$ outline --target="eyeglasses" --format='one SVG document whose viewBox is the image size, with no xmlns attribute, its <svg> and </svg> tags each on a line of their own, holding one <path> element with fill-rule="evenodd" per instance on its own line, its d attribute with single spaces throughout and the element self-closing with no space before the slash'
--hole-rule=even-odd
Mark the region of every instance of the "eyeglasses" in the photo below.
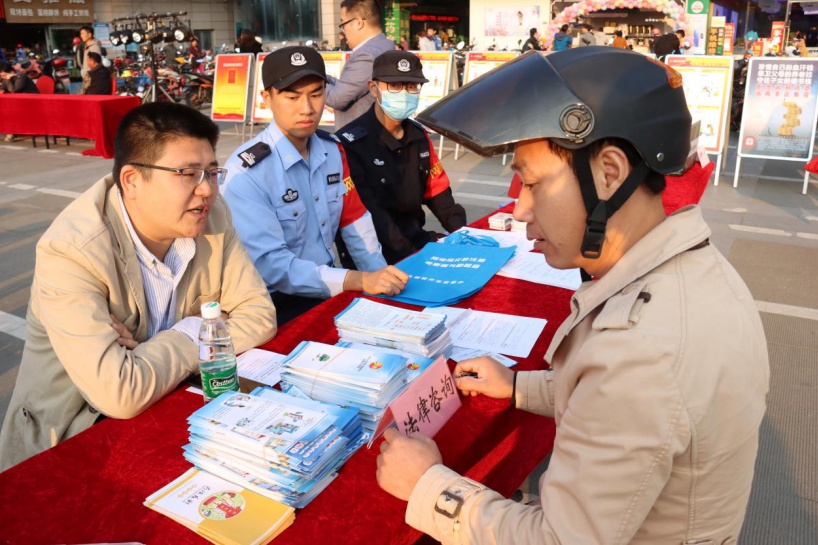
<svg viewBox="0 0 818 545">
<path fill-rule="evenodd" d="M 339 29 L 343 30 L 346 25 L 359 18 L 360 17 L 354 17 L 350 19 L 339 24 Z"/>
<path fill-rule="evenodd" d="M 413 82 L 412 83 L 390 82 L 382 82 L 387 84 L 387 90 L 392 93 L 398 93 L 405 89 L 408 93 L 413 94 L 419 94 L 422 86 L 422 84 Z"/>
<path fill-rule="evenodd" d="M 197 187 L 205 178 L 207 174 L 207 179 L 211 186 L 216 186 L 221 185 L 224 181 L 228 172 L 226 168 L 216 168 L 207 170 L 199 168 L 187 167 L 189 168 L 172 168 L 140 163 L 129 163 L 133 166 L 144 168 L 160 170 L 177 173 L 181 182 L 186 185 L 192 187 Z"/>
</svg>

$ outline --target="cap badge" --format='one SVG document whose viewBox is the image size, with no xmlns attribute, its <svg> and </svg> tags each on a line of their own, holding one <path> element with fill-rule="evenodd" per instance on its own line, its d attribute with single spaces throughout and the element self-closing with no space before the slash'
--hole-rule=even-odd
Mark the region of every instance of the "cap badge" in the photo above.
<svg viewBox="0 0 818 545">
<path fill-rule="evenodd" d="M 297 52 L 292 54 L 291 59 L 291 66 L 302 66 L 307 64 L 307 60 L 302 53 Z"/>
<path fill-rule="evenodd" d="M 587 136 L 592 132 L 594 125 L 594 116 L 590 109 L 584 104 L 575 104 L 566 108 L 562 113 L 559 120 L 560 127 L 569 138 L 577 139 L 581 139 Z"/>
<path fill-rule="evenodd" d="M 411 69 L 410 62 L 406 59 L 402 59 L 398 62 L 397 66 L 397 70 L 401 72 L 409 72 Z"/>
</svg>

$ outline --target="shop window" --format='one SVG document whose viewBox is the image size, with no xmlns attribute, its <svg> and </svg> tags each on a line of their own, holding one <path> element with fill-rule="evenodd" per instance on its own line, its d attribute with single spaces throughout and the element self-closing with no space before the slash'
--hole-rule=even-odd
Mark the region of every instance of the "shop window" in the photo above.
<svg viewBox="0 0 818 545">
<path fill-rule="evenodd" d="M 284 41 L 293 42 L 303 41 L 311 39 L 315 40 L 320 38 L 319 25 L 319 18 L 320 0 L 244 0 L 242 4 L 243 15 L 241 23 L 241 29 L 247 29 L 262 37 L 265 42 L 270 41 L 280 42 Z"/>
</svg>

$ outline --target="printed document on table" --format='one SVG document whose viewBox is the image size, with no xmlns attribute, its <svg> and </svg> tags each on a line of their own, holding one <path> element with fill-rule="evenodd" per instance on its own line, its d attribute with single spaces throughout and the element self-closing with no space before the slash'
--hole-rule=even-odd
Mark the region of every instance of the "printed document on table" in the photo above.
<svg viewBox="0 0 818 545">
<path fill-rule="evenodd" d="M 550 267 L 541 253 L 526 252 L 517 254 L 502 267 L 497 274 L 506 277 L 573 290 L 577 289 L 581 283 L 581 279 L 579 269 L 573 269 L 561 270 Z"/>
<path fill-rule="evenodd" d="M 280 370 L 280 362 L 285 356 L 275 352 L 258 349 L 250 349 L 237 357 L 237 363 L 238 373 L 240 377 L 255 381 L 265 385 L 273 386 L 281 381 Z"/>
<path fill-rule="evenodd" d="M 547 322 L 545 319 L 516 316 L 505 314 L 448 307 L 435 307 L 434 311 L 446 314 L 449 318 L 451 336 L 455 347 L 469 348 L 523 358 L 528 357 L 536 341 L 542 332 Z"/>
</svg>

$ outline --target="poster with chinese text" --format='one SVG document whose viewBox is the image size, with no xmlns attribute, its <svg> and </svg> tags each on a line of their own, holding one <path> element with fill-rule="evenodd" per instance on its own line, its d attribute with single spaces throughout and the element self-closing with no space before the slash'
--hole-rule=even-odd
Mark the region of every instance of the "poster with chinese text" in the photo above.
<svg viewBox="0 0 818 545">
<path fill-rule="evenodd" d="M 269 123 L 273 120 L 272 112 L 267 106 L 262 96 L 263 87 L 261 70 L 263 62 L 268 54 L 267 52 L 257 53 L 257 59 L 256 64 L 253 93 L 253 105 L 251 118 L 254 123 Z"/>
<path fill-rule="evenodd" d="M 221 54 L 216 57 L 216 61 L 211 118 L 216 121 L 228 121 L 241 122 L 245 120 L 247 111 L 251 69 L 253 58 L 253 54 Z"/>
<path fill-rule="evenodd" d="M 518 55 L 517 52 L 479 52 L 469 51 L 467 56 L 463 79 L 464 85 L 476 79 L 480 76 L 488 72 L 510 60 L 514 59 Z"/>
<path fill-rule="evenodd" d="M 487 7 L 485 15 L 485 37 L 519 37 L 527 40 L 531 28 L 539 28 L 542 24 L 540 17 L 540 5 L 518 6 Z"/>
<path fill-rule="evenodd" d="M 731 105 L 732 58 L 721 56 L 695 56 L 669 55 L 666 59 L 666 64 L 682 74 L 685 96 L 693 121 L 701 121 L 701 131 L 699 137 L 699 145 L 703 147 L 710 153 L 722 153 L 726 134 L 725 128 Z"/>
<path fill-rule="evenodd" d="M 320 52 L 325 62 L 325 68 L 327 76 L 339 78 L 344 64 L 349 57 L 351 53 L 338 51 L 339 52 Z M 334 126 L 335 123 L 334 110 L 328 106 L 324 105 L 324 110 L 319 123 L 321 125 L 330 125 Z"/>
<path fill-rule="evenodd" d="M 744 114 L 742 118 L 739 140 L 738 154 L 742 157 L 773 158 L 788 160 L 809 160 L 812 156 L 816 122 L 818 89 L 818 59 L 751 58 L 749 65 L 745 95 Z"/>
<path fill-rule="evenodd" d="M 411 51 L 419 57 L 422 63 L 424 77 L 430 81 L 422 86 L 417 112 L 420 112 L 433 104 L 438 100 L 446 96 L 450 89 L 452 70 L 452 52 L 444 51 Z"/>
</svg>

